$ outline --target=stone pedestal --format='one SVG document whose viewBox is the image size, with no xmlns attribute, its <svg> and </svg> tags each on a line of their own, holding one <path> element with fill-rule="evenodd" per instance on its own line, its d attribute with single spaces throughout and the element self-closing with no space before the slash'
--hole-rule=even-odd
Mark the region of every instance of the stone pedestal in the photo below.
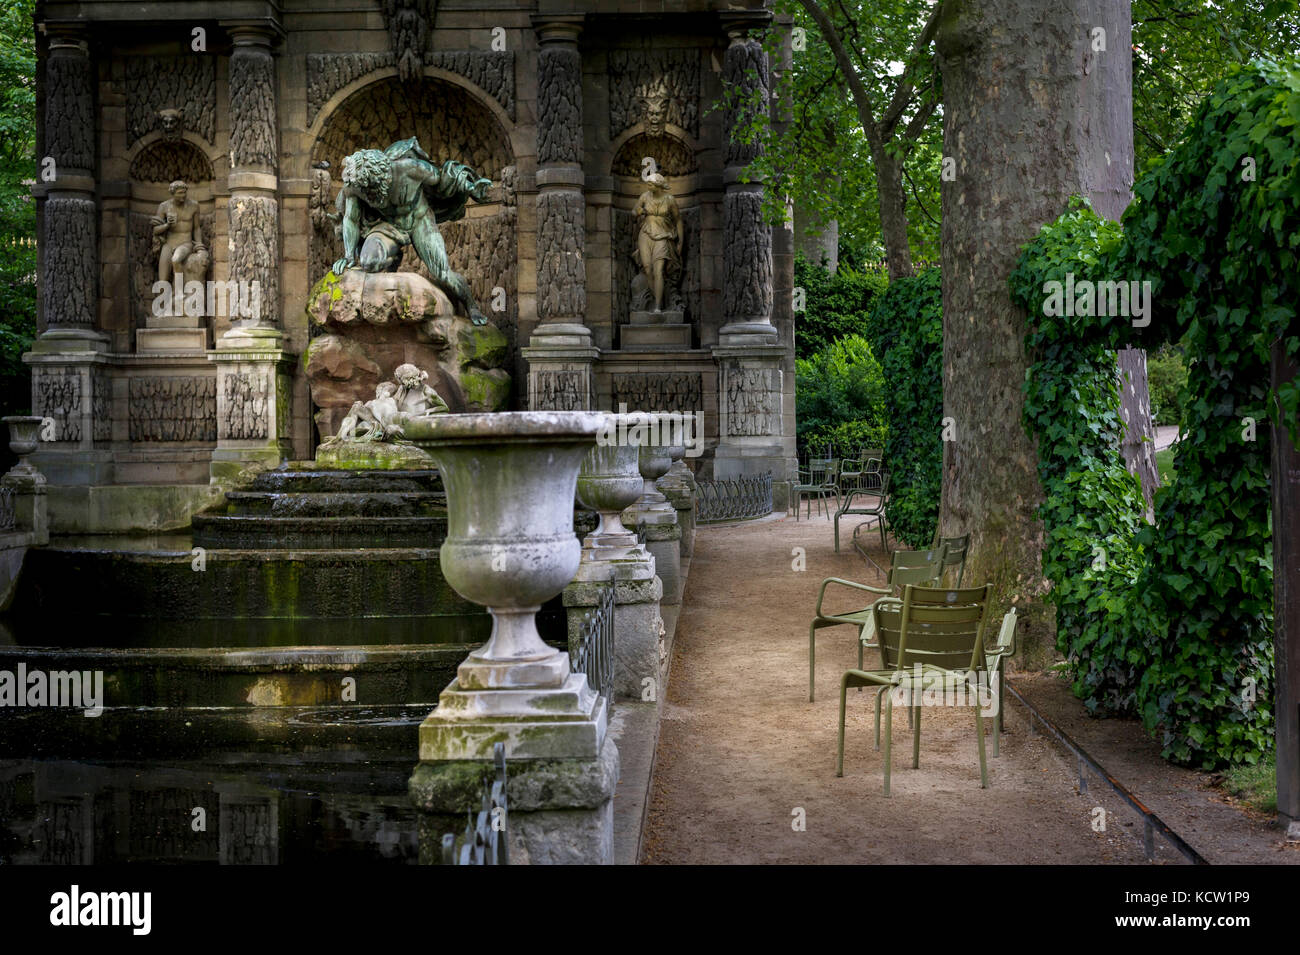
<svg viewBox="0 0 1300 955">
<path fill-rule="evenodd" d="M 112 387 L 107 354 L 91 351 L 54 352 L 50 350 L 54 333 L 46 333 L 23 359 L 32 369 L 33 415 L 44 419 L 40 434 L 40 447 L 32 457 L 32 463 L 53 483 L 59 485 L 88 485 L 111 484 L 115 477 L 114 456 L 109 446 L 112 440 Z M 56 339 L 63 345 L 69 340 Z"/>
<path fill-rule="evenodd" d="M 202 318 L 194 319 L 151 319 L 151 321 L 167 321 L 188 322 L 189 326 L 179 326 L 173 327 L 161 326 L 138 329 L 136 333 L 136 354 L 165 354 L 186 352 L 201 353 L 206 352 L 208 334 Z"/>
<path fill-rule="evenodd" d="M 639 545 L 627 555 L 613 559 L 593 558 L 587 549 L 574 581 L 564 591 L 563 603 L 569 610 L 570 640 L 574 638 L 586 611 L 597 604 L 608 581 L 612 580 L 615 587 L 613 699 L 636 702 L 660 700 L 665 656 L 660 602 L 663 595 L 663 585 L 656 573 L 656 562 L 647 549 Z"/>
<path fill-rule="evenodd" d="M 631 311 L 629 323 L 620 326 L 620 345 L 623 350 L 634 351 L 681 351 L 690 349 L 692 342 L 692 327 L 684 321 L 684 314 L 680 309 L 659 311 Z"/>
<path fill-rule="evenodd" d="M 529 345 L 520 351 L 529 365 L 528 396 L 530 410 L 587 410 L 595 407 L 595 390 L 592 367 L 601 351 L 593 345 L 591 330 L 584 325 L 566 322 L 545 324 L 537 327 L 529 339 Z"/>
<path fill-rule="evenodd" d="M 613 864 L 613 798 L 619 775 L 619 756 L 612 738 L 605 737 L 596 757 L 589 759 L 543 759 L 507 761 L 508 845 L 510 864 Z M 420 863 L 435 864 L 440 860 L 442 834 L 462 832 L 466 824 L 466 808 L 479 806 L 485 781 L 492 773 L 491 762 L 421 762 L 409 781 L 409 795 L 421 814 L 419 822 Z"/>
<path fill-rule="evenodd" d="M 758 475 L 770 470 L 775 480 L 781 480 L 787 473 L 789 459 L 793 457 L 792 439 L 786 440 L 782 425 L 782 347 L 775 343 L 775 331 L 772 326 L 754 322 L 756 328 L 724 327 L 720 344 L 712 349 L 719 368 L 719 443 L 715 452 L 714 477 L 719 480 Z"/>
<path fill-rule="evenodd" d="M 689 474 L 689 470 L 678 461 L 670 471 L 656 482 L 658 488 L 676 512 L 679 529 L 679 553 L 682 560 L 692 557 L 695 532 L 695 497 L 693 488 L 686 481 L 678 470 L 678 465 Z"/>
<path fill-rule="evenodd" d="M 213 453 L 210 474 L 211 484 L 231 483 L 246 469 L 274 468 L 291 456 L 290 423 L 292 376 L 297 358 L 281 349 L 282 337 L 278 330 L 260 327 L 235 327 L 225 334 L 207 358 L 217 363 L 217 404 L 218 444 Z"/>
</svg>

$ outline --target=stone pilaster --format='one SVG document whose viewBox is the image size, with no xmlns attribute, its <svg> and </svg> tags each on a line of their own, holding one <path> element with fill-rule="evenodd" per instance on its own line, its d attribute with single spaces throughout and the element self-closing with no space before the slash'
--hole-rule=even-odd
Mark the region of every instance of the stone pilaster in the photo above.
<svg viewBox="0 0 1300 955">
<path fill-rule="evenodd" d="M 235 45 L 229 61 L 230 166 L 229 179 L 229 279 L 258 289 L 253 300 L 261 306 L 255 310 L 248 301 L 241 302 L 239 313 L 230 315 L 232 325 L 274 329 L 280 328 L 279 262 L 278 118 L 276 73 L 272 49 L 277 34 L 266 24 L 226 23 Z"/>
<path fill-rule="evenodd" d="M 583 161 L 582 57 L 578 44 L 583 16 L 538 17 L 533 22 L 539 39 L 537 127 L 537 312 L 539 323 L 522 353 L 529 364 L 529 407 L 534 410 L 581 410 L 596 407 L 592 365 L 599 355 L 585 322 L 587 307 L 585 257 L 586 219 Z"/>
</svg>

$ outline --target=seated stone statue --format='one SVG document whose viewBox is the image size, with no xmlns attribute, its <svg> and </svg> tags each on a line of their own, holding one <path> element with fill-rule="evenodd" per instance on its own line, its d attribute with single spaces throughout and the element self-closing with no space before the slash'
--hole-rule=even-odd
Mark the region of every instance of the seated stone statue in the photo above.
<svg viewBox="0 0 1300 955">
<path fill-rule="evenodd" d="M 158 256 L 158 281 L 175 284 L 178 299 L 182 294 L 186 281 L 203 281 L 209 265 L 209 254 L 202 240 L 200 211 L 198 203 L 188 198 L 188 186 L 184 181 L 178 180 L 168 186 L 172 198 L 161 203 L 151 220 Z"/>
<path fill-rule="evenodd" d="M 425 417 L 449 412 L 448 406 L 432 387 L 425 384 L 430 374 L 409 363 L 398 366 L 393 374 L 400 386 L 396 396 L 396 402 L 403 417 Z"/>
</svg>

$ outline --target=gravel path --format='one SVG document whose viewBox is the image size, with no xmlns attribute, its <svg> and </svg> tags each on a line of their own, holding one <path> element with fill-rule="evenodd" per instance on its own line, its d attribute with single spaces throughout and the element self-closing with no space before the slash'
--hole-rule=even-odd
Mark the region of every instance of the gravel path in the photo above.
<svg viewBox="0 0 1300 955">
<path fill-rule="evenodd" d="M 871 694 L 850 691 L 844 778 L 834 777 L 839 676 L 856 663 L 855 634 L 848 626 L 818 632 L 817 701 L 807 702 L 807 632 L 822 577 L 841 576 L 879 585 L 883 580 L 846 546 L 840 555 L 833 553 L 831 522 L 815 515 L 813 520 L 772 519 L 727 527 L 701 527 L 675 640 L 642 858 L 646 863 L 1142 863 L 1140 848 L 1123 821 L 1132 817 L 1112 796 L 1078 793 L 1073 773 L 1044 737 L 1028 735 L 1018 709 L 1010 708 L 1000 758 L 989 757 L 989 789 L 980 790 L 972 710 L 929 707 L 924 714 L 920 770 L 910 769 L 911 733 L 902 712 L 895 721 L 892 796 L 882 796 L 881 754 L 873 750 Z M 1096 806 L 1108 812 L 1107 832 L 1093 831 Z M 829 610 L 850 609 L 851 599 L 826 604 Z M 802 547 L 807 570 L 793 570 Z"/>
</svg>

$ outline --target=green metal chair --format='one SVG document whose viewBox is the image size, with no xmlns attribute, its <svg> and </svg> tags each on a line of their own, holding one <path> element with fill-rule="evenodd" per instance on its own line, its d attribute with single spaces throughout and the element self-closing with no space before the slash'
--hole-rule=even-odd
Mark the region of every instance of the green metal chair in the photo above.
<svg viewBox="0 0 1300 955">
<path fill-rule="evenodd" d="M 873 518 L 878 523 L 882 542 L 882 549 L 887 550 L 885 539 L 885 509 L 888 499 L 891 474 L 887 471 L 881 471 L 873 482 L 875 486 L 847 492 L 841 500 L 834 519 L 834 552 L 839 553 L 839 525 L 841 517 L 849 515 L 858 515 L 870 518 L 857 526 L 854 531 L 855 546 L 865 555 L 865 551 L 857 543 L 857 534 L 861 527 L 868 526 Z M 853 506 L 855 498 L 862 498 L 862 503 L 857 507 Z"/>
<path fill-rule="evenodd" d="M 994 719 L 993 754 L 996 759 L 1000 754 L 1000 737 L 1003 731 L 1005 660 L 1016 653 L 1015 637 L 1018 621 L 1016 609 L 1012 608 L 1004 615 L 997 640 L 993 647 L 986 649 L 986 658 L 990 681 L 995 681 L 997 707 Z"/>
<path fill-rule="evenodd" d="M 937 537 L 934 546 L 946 545 L 947 549 L 944 566 L 944 570 L 953 567 L 957 568 L 957 578 L 953 585 L 957 588 L 961 587 L 964 575 L 964 570 L 970 544 L 971 535 L 967 534 L 959 537 Z"/>
<path fill-rule="evenodd" d="M 821 513 L 827 513 L 825 502 L 828 497 L 835 497 L 837 508 L 839 503 L 839 460 L 829 457 L 809 458 L 808 468 L 798 468 L 799 481 L 793 489 L 794 511 L 797 521 L 799 504 L 802 499 L 807 499 L 808 512 L 805 516 L 810 518 L 812 500 L 816 498 Z"/>
<path fill-rule="evenodd" d="M 988 788 L 983 715 L 978 688 L 988 688 L 988 664 L 983 643 L 992 584 L 977 588 L 944 590 L 907 585 L 901 599 L 880 600 L 873 607 L 869 623 L 863 623 L 862 644 L 879 647 L 882 670 L 847 670 L 841 681 L 837 765 L 837 776 L 843 776 L 844 731 L 847 691 L 850 686 L 876 686 L 876 744 L 879 748 L 882 696 L 884 705 L 885 740 L 883 754 L 885 795 L 889 796 L 891 771 L 893 690 L 903 690 L 913 715 L 913 768 L 919 768 L 921 706 L 914 702 L 917 693 L 926 690 L 947 693 L 957 691 L 973 696 L 982 788 Z"/>
<path fill-rule="evenodd" d="M 883 453 L 880 449 L 861 448 L 856 458 L 845 459 L 842 463 L 840 474 L 840 489 L 843 496 L 855 492 L 872 492 L 879 489 L 882 469 Z"/>
<path fill-rule="evenodd" d="M 896 551 L 892 556 L 885 587 L 877 587 L 835 577 L 826 578 L 822 581 L 815 612 L 809 631 L 809 702 L 815 700 L 815 636 L 817 630 L 829 627 L 850 624 L 861 628 L 871 616 L 873 603 L 852 612 L 836 614 L 823 613 L 822 607 L 827 586 L 833 583 L 888 598 L 908 584 L 937 584 L 941 575 L 945 551 L 941 548 L 925 551 Z M 858 664 L 861 669 L 863 662 L 863 647 L 860 641 L 858 652 Z"/>
</svg>

